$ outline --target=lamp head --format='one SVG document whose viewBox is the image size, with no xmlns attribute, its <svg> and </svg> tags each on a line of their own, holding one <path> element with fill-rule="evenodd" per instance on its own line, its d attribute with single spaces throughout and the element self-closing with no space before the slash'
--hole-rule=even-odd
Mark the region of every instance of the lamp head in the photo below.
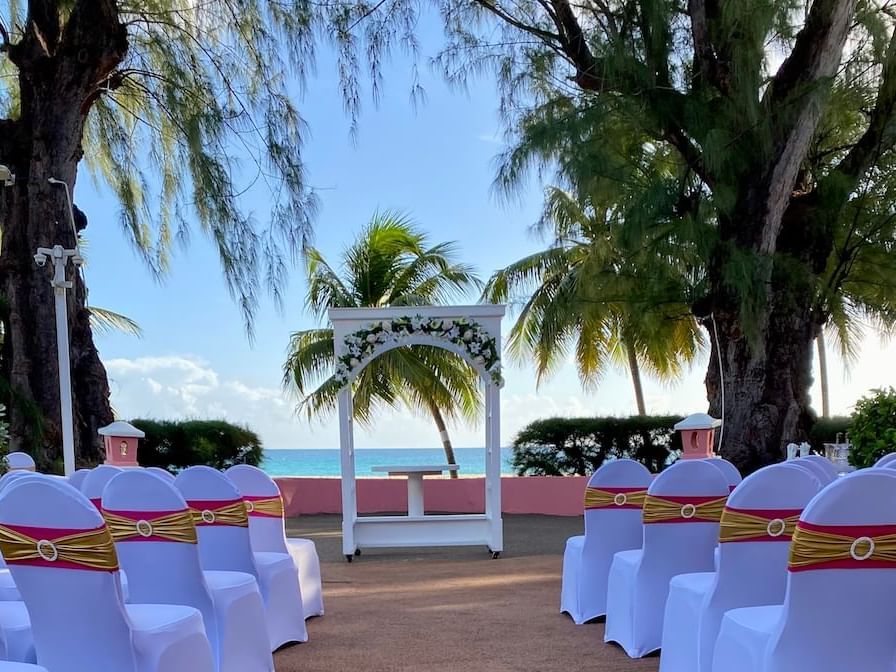
<svg viewBox="0 0 896 672">
<path fill-rule="evenodd" d="M 38 267 L 44 267 L 47 261 L 47 257 L 44 253 L 40 252 L 33 256 L 35 262 Z"/>
</svg>

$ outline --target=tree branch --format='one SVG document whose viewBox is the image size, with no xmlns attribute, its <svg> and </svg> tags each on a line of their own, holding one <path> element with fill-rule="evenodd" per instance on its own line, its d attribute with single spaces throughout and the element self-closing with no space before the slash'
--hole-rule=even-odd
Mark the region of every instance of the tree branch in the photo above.
<svg viewBox="0 0 896 672">
<path fill-rule="evenodd" d="M 728 68 L 723 66 L 718 57 L 712 41 L 709 26 L 710 19 L 706 0 L 688 0 L 687 12 L 690 18 L 691 30 L 694 52 L 694 64 L 696 69 L 700 74 L 700 78 L 705 82 L 712 85 L 724 94 L 728 94 L 730 87 Z"/>
<path fill-rule="evenodd" d="M 852 191 L 856 183 L 881 155 L 896 144 L 896 29 L 895 27 L 888 46 L 875 105 L 871 113 L 868 127 L 862 136 L 827 177 L 832 181 L 836 175 L 846 178 L 847 194 Z"/>
<path fill-rule="evenodd" d="M 7 52 L 11 43 L 10 40 L 10 35 L 2 19 L 0 19 L 0 38 L 2 38 L 2 41 L 0 41 L 0 53 Z"/>
</svg>

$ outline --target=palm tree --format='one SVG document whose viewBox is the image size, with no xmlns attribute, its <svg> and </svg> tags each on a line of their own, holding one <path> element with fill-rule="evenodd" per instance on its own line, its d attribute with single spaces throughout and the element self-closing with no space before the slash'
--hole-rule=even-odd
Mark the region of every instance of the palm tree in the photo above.
<svg viewBox="0 0 896 672">
<path fill-rule="evenodd" d="M 456 261 L 456 246 L 453 242 L 430 245 L 425 235 L 405 216 L 394 213 L 376 213 L 352 245 L 343 252 L 338 270 L 330 265 L 318 249 L 311 247 L 304 252 L 309 286 L 306 303 L 321 321 L 325 320 L 329 308 L 407 306 L 418 306 L 444 303 L 481 286 L 472 268 Z M 475 370 L 454 353 L 434 346 L 417 346 L 392 349 L 375 358 L 352 383 L 354 418 L 365 424 L 371 423 L 378 407 L 403 404 L 415 411 L 431 415 L 439 433 L 448 464 L 457 464 L 445 420 L 475 420 L 479 413 L 479 381 Z M 284 385 L 300 395 L 299 409 L 310 417 L 334 410 L 342 383 L 336 381 L 333 328 L 316 328 L 291 334 L 287 360 L 284 365 Z"/>
<path fill-rule="evenodd" d="M 640 264 L 620 247 L 618 213 L 598 206 L 595 199 L 587 198 L 582 202 L 560 188 L 548 188 L 544 214 L 537 228 L 550 231 L 555 241 L 551 247 L 520 260 L 496 272 L 486 284 L 483 300 L 522 304 L 517 321 L 509 334 L 509 352 L 515 359 L 534 356 L 539 383 L 557 369 L 574 343 L 574 360 L 584 387 L 595 387 L 609 367 L 628 368 L 632 380 L 638 413 L 646 415 L 641 378 L 642 371 L 664 381 L 679 377 L 685 364 L 692 361 L 702 346 L 702 334 L 683 299 L 689 278 L 680 269 L 680 250 L 668 253 L 662 263 Z M 661 294 L 668 299 L 656 302 L 657 294 Z"/>
</svg>

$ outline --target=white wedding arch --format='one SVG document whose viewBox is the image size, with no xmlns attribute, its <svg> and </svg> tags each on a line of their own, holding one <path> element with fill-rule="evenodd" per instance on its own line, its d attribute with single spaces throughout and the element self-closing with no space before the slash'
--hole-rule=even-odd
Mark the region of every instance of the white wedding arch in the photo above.
<svg viewBox="0 0 896 672">
<path fill-rule="evenodd" d="M 500 393 L 503 382 L 501 363 L 501 322 L 505 312 L 504 305 L 477 305 L 473 306 L 437 306 L 377 308 L 335 308 L 328 311 L 333 326 L 337 378 L 343 385 L 338 396 L 342 480 L 343 550 L 348 561 L 363 548 L 486 545 L 495 558 L 503 549 L 503 525 L 501 515 Z M 486 473 L 485 480 L 485 510 L 483 514 L 394 515 L 358 516 L 351 381 L 375 358 L 391 349 L 410 345 L 431 345 L 455 352 L 478 372 L 484 385 Z"/>
</svg>

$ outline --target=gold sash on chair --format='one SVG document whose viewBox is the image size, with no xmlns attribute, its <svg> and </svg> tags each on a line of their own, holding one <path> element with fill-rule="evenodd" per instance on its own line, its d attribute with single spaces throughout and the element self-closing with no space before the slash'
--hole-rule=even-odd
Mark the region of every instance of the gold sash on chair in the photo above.
<svg viewBox="0 0 896 672">
<path fill-rule="evenodd" d="M 187 500 L 195 526 L 208 526 L 212 525 L 248 527 L 249 523 L 246 506 L 242 499 L 235 500 Z"/>
<path fill-rule="evenodd" d="M 119 567 L 117 557 L 109 530 L 105 525 L 98 528 L 83 530 L 61 530 L 57 528 L 42 528 L 10 526 L 0 525 L 0 552 L 7 564 L 14 564 L 45 566 L 57 566 L 63 568 L 92 570 L 97 571 L 116 571 Z"/>
<path fill-rule="evenodd" d="M 284 507 L 281 495 L 268 497 L 262 497 L 244 496 L 243 500 L 249 516 L 259 517 L 284 518 Z"/>
<path fill-rule="evenodd" d="M 138 541 L 168 541 L 194 544 L 198 542 L 192 514 L 190 510 L 185 509 L 180 511 L 170 512 L 128 512 L 104 510 L 103 514 L 111 534 L 115 542 Z"/>
<path fill-rule="evenodd" d="M 896 525 L 858 526 L 824 526 L 800 521 L 795 530 L 790 550 L 789 571 L 795 572 L 819 569 L 871 568 L 896 568 Z"/>
<path fill-rule="evenodd" d="M 583 507 L 587 510 L 600 509 L 639 509 L 643 508 L 645 496 L 648 490 L 644 489 L 625 487 L 586 487 Z"/>
<path fill-rule="evenodd" d="M 801 513 L 801 509 L 773 510 L 748 510 L 725 507 L 722 513 L 720 531 L 720 543 L 755 541 L 778 541 L 789 542 L 792 536 Z"/>
<path fill-rule="evenodd" d="M 648 494 L 645 498 L 643 513 L 643 520 L 644 524 L 663 523 L 694 522 L 719 522 L 721 518 L 723 509 L 728 496 L 694 496 L 652 495 Z"/>
</svg>

